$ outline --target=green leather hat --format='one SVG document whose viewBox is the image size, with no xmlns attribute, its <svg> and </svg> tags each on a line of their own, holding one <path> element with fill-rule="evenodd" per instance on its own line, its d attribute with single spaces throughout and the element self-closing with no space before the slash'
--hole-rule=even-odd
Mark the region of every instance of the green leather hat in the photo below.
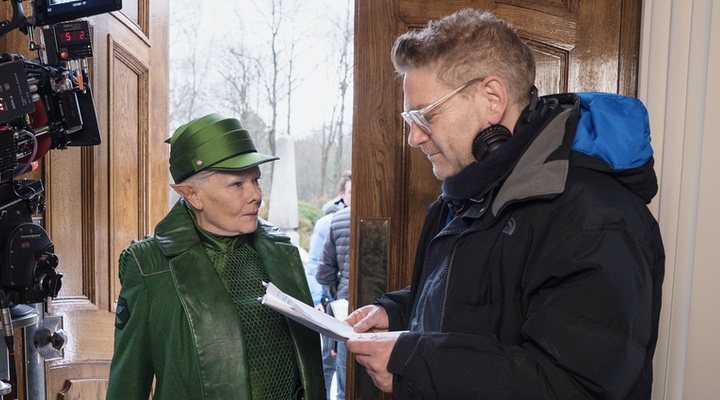
<svg viewBox="0 0 720 400">
<path fill-rule="evenodd" d="M 225 117 L 217 113 L 213 113 L 193 120 L 177 128 L 171 137 L 164 142 L 170 144 L 169 168 L 175 183 L 179 183 L 198 172 L 205 170 L 242 170 L 256 166 L 266 162 L 277 160 L 278 157 L 258 153 L 248 131 L 243 128 L 239 120 Z"/>
</svg>

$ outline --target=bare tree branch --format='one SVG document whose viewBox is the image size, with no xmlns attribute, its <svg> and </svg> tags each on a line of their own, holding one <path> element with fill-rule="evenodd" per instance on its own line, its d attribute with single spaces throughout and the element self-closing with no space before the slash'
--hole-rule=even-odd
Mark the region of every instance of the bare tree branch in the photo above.
<svg viewBox="0 0 720 400">
<path fill-rule="evenodd" d="M 189 18 L 193 14 L 198 12 L 199 8 L 196 4 L 186 4 L 182 6 L 174 7 L 171 25 L 179 31 L 173 36 L 172 51 L 183 55 L 175 58 L 176 70 L 170 81 L 170 113 L 169 118 L 172 126 L 177 126 L 195 117 L 201 110 L 199 105 L 204 104 L 206 97 L 205 93 L 202 89 L 203 78 L 207 75 L 209 68 L 209 50 L 200 43 L 196 38 L 201 22 L 199 18 Z"/>
<path fill-rule="evenodd" d="M 348 6 L 344 19 L 335 19 L 333 33 L 340 35 L 332 54 L 339 54 L 336 73 L 338 80 L 337 102 L 333 107 L 329 122 L 325 124 L 321 134 L 323 135 L 322 142 L 321 164 L 320 168 L 322 181 L 321 189 L 325 190 L 325 181 L 336 182 L 345 168 L 343 161 L 344 140 L 346 136 L 344 119 L 347 96 L 352 80 L 352 70 L 353 66 L 352 53 L 353 29 L 350 16 L 350 7 Z M 327 167 L 330 160 L 330 153 L 331 148 L 335 149 L 334 163 L 330 174 Z"/>
</svg>

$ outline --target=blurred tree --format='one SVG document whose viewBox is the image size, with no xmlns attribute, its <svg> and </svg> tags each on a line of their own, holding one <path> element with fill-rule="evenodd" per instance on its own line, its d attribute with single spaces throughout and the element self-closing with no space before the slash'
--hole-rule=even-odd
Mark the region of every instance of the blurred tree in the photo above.
<svg viewBox="0 0 720 400">
<path fill-rule="evenodd" d="M 330 37 L 334 37 L 333 44 L 330 49 L 330 54 L 336 56 L 337 66 L 336 70 L 337 82 L 337 96 L 331 112 L 329 121 L 325 122 L 320 132 L 322 136 L 321 141 L 321 150 L 320 171 L 321 177 L 320 192 L 325 193 L 330 190 L 334 191 L 336 183 L 344 170 L 349 169 L 349 156 L 347 162 L 343 155 L 345 138 L 350 135 L 345 124 L 345 112 L 348 90 L 352 85 L 353 53 L 353 26 L 351 18 L 351 2 L 348 0 L 348 6 L 345 10 L 344 16 L 336 16 L 333 20 L 329 34 Z M 335 152 L 334 163 L 330 164 L 330 154 L 333 149 Z"/>
<path fill-rule="evenodd" d="M 212 57 L 211 49 L 194 39 L 201 23 L 200 18 L 188 18 L 188 16 L 199 13 L 201 5 L 196 2 L 180 2 L 171 7 L 170 22 L 170 52 L 175 55 L 170 65 L 173 70 L 169 84 L 169 122 L 170 132 L 184 123 L 203 114 L 207 103 L 207 93 L 202 84 L 211 64 L 207 61 Z"/>
<path fill-rule="evenodd" d="M 346 10 L 344 20 L 336 20 L 334 32 L 341 38 L 336 42 L 340 47 L 338 69 L 337 73 L 339 78 L 338 92 L 339 106 L 339 110 L 335 124 L 337 142 L 336 151 L 336 162 L 332 177 L 332 182 L 337 182 L 343 171 L 349 168 L 349 164 L 343 164 L 344 140 L 345 136 L 349 136 L 349 132 L 345 132 L 346 128 L 344 122 L 348 88 L 352 85 L 353 55 L 353 49 L 352 45 L 353 37 L 353 25 L 351 21 L 350 5 Z"/>
<path fill-rule="evenodd" d="M 241 119 L 254 138 L 259 151 L 275 154 L 275 139 L 278 134 L 291 134 L 296 140 L 296 173 L 299 199 L 319 205 L 335 195 L 335 185 L 341 172 L 350 167 L 350 120 L 348 116 L 353 88 L 352 81 L 353 1 L 330 0 L 212 0 L 212 7 L 190 0 L 176 0 L 171 3 L 170 96 L 170 132 L 182 123 L 208 112 L 218 112 Z M 263 167 L 263 186 L 269 194 L 272 183 L 271 163 Z M 310 104 L 313 111 L 306 111 Z"/>
</svg>

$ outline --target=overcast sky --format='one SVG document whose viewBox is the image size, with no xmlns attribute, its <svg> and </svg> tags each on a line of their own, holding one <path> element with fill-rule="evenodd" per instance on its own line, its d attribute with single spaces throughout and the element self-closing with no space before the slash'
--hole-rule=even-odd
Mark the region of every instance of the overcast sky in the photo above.
<svg viewBox="0 0 720 400">
<path fill-rule="evenodd" d="M 296 47 L 294 74 L 301 80 L 292 97 L 291 125 L 294 136 L 300 137 L 320 127 L 327 120 L 337 99 L 338 82 L 336 73 L 338 54 L 332 50 L 337 47 L 333 34 L 335 21 L 344 21 L 346 10 L 350 7 L 350 21 L 353 21 L 352 0 L 303 0 L 297 12 L 288 15 L 288 20 L 283 25 L 285 35 L 293 29 L 295 36 L 301 38 Z M 258 52 L 269 44 L 269 29 L 266 17 L 269 13 L 271 0 L 207 0 L 200 2 L 196 0 L 173 0 L 170 5 L 180 10 L 184 7 L 199 18 L 200 24 L 197 34 L 197 41 L 203 48 L 212 49 L 224 48 L 224 44 L 244 42 L 246 46 Z M 171 45 L 170 62 L 185 50 L 185 44 L 173 40 L 175 29 L 170 23 Z M 286 128 L 286 102 L 279 107 L 278 129 L 283 133 Z M 350 125 L 352 108 L 352 84 L 346 98 L 346 122 Z M 260 114 L 268 122 L 269 110 L 261 105 Z M 285 0 L 285 7 L 298 0 Z M 207 81 L 219 79 L 215 76 Z M 217 90 L 215 84 L 210 89 Z M 175 75 L 170 79 L 179 79 Z"/>
</svg>

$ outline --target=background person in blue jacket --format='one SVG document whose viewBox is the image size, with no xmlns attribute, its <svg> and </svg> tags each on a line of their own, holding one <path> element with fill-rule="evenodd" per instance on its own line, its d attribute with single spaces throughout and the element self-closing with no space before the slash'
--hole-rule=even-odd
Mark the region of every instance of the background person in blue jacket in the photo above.
<svg viewBox="0 0 720 400">
<path fill-rule="evenodd" d="M 427 24 L 424 29 L 405 33 L 398 38 L 391 53 L 395 68 L 403 77 L 405 120 L 409 126 L 408 143 L 425 153 L 442 185 L 442 194 L 429 210 L 418 246 L 411 286 L 384 295 L 374 304 L 357 309 L 347 320 L 358 332 L 373 331 L 378 333 L 350 339 L 346 346 L 366 369 L 378 387 L 398 399 L 649 399 L 664 267 L 664 253 L 658 225 L 646 206 L 657 191 L 646 110 L 637 99 L 610 94 L 590 93 L 538 96 L 534 87 L 535 65 L 531 51 L 510 27 L 489 13 L 466 9 Z"/>
<path fill-rule="evenodd" d="M 333 302 L 328 305 L 329 313 L 339 318 L 336 307 L 339 302 L 336 300 L 347 300 L 349 289 L 350 242 L 351 202 L 352 184 L 349 172 L 341 182 L 343 186 L 342 196 L 346 207 L 333 214 L 318 266 L 315 279 L 328 291 Z M 334 370 L 337 382 L 337 389 L 336 400 L 345 400 L 346 364 L 346 349 L 342 341 L 329 340 L 330 347 L 334 345 L 336 350 Z M 347 316 L 347 306 L 343 314 Z"/>
<path fill-rule="evenodd" d="M 331 314 L 326 308 L 334 298 L 329 289 L 317 281 L 316 276 L 319 265 L 323 257 L 323 251 L 328 234 L 330 230 L 333 216 L 337 211 L 342 210 L 350 204 L 351 184 L 351 171 L 344 171 L 337 185 L 338 196 L 328 201 L 322 208 L 325 215 L 316 221 L 311 235 L 308 256 L 309 267 L 306 272 L 314 303 L 316 307 Z M 337 356 L 335 346 L 336 342 L 323 334 L 322 339 L 322 355 L 324 376 L 328 400 L 334 396 L 331 392 L 333 376 L 337 375 L 337 390 L 343 390 L 340 394 L 344 396 L 344 389 L 345 372 L 336 374 Z"/>
</svg>

